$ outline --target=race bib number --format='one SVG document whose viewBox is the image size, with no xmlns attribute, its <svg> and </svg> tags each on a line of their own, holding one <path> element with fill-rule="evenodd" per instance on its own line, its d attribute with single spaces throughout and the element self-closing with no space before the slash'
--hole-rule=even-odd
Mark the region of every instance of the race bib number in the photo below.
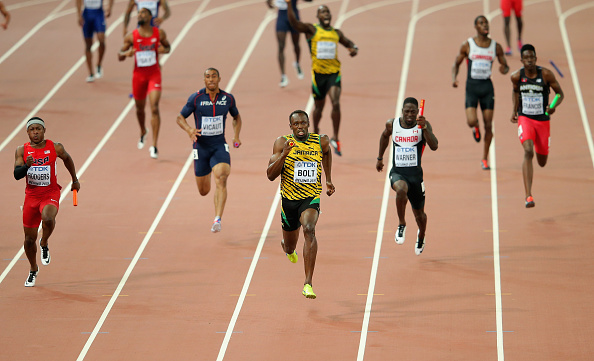
<svg viewBox="0 0 594 361">
<path fill-rule="evenodd" d="M 522 93 L 522 113 L 529 115 L 540 115 L 544 113 L 543 109 L 544 109 L 543 95 L 540 93 L 530 94 L 526 94 Z"/>
<path fill-rule="evenodd" d="M 489 79 L 491 75 L 491 62 L 474 60 L 472 63 L 471 68 L 471 78 L 474 79 L 479 79 L 483 80 L 485 79 Z"/>
<path fill-rule="evenodd" d="M 321 41 L 317 43 L 317 59 L 335 59 L 336 55 L 336 43 L 333 42 Z"/>
<path fill-rule="evenodd" d="M 296 183 L 317 183 L 318 173 L 317 174 L 318 162 L 302 161 L 296 161 L 294 164 L 294 176 L 293 181 Z"/>
<path fill-rule="evenodd" d="M 84 8 L 87 9 L 100 9 L 102 5 L 102 0 L 84 0 Z"/>
<path fill-rule="evenodd" d="M 218 115 L 220 116 L 208 117 L 202 116 L 202 133 L 201 131 L 202 136 L 214 136 L 223 134 L 224 129 L 223 126 L 223 115 Z"/>
<path fill-rule="evenodd" d="M 416 167 L 418 164 L 417 147 L 395 147 L 394 162 L 396 167 Z"/>
<path fill-rule="evenodd" d="M 139 2 L 138 0 L 137 6 L 138 10 L 144 8 L 148 9 L 151 13 L 153 17 L 156 17 L 158 8 L 158 2 L 156 1 L 144 1 L 140 0 Z"/>
<path fill-rule="evenodd" d="M 29 185 L 45 187 L 50 185 L 51 165 L 46 165 L 44 166 L 33 166 L 28 169 L 27 176 L 27 181 Z"/>
<path fill-rule="evenodd" d="M 138 51 L 135 53 L 137 65 L 139 67 L 148 67 L 156 64 L 156 53 L 153 49 L 148 51 Z"/>
</svg>

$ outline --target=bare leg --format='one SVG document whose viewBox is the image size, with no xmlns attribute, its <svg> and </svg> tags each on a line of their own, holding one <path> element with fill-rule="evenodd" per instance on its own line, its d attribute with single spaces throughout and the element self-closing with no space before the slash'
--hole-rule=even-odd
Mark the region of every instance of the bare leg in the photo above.
<svg viewBox="0 0 594 361">
<path fill-rule="evenodd" d="M 341 119 L 340 100 L 341 88 L 337 86 L 332 86 L 329 91 L 329 94 L 332 105 L 331 117 L 333 124 L 333 140 L 339 141 L 338 135 L 340 126 Z"/>
<path fill-rule="evenodd" d="M 88 70 L 90 76 L 93 76 L 94 73 L 92 67 L 93 69 L 92 62 L 92 54 L 91 50 L 92 44 L 92 38 L 84 38 L 85 44 L 85 52 L 86 62 Z"/>
<path fill-rule="evenodd" d="M 277 32 L 276 35 L 277 35 L 278 49 L 278 58 L 279 66 L 281 71 L 281 75 L 285 75 L 285 61 L 284 50 L 286 42 L 286 37 L 287 33 L 285 32 Z"/>
<path fill-rule="evenodd" d="M 196 177 L 196 181 L 199 192 L 201 196 L 205 196 L 209 193 L 211 186 L 211 175 L 210 173 L 204 176 Z"/>
<path fill-rule="evenodd" d="M 226 163 L 219 163 L 213 167 L 213 173 L 216 187 L 214 196 L 215 214 L 216 217 L 222 217 L 227 197 L 227 180 L 230 173 L 230 165 Z"/>
<path fill-rule="evenodd" d="M 408 202 L 407 191 L 408 193 L 408 186 L 405 180 L 399 180 L 393 184 L 392 187 L 396 192 L 396 205 L 397 213 L 399 221 L 399 225 L 406 225 L 405 214 L 406 206 Z"/>
<path fill-rule="evenodd" d="M 305 279 L 304 284 L 308 284 L 313 286 L 312 281 L 315 265 L 318 247 L 317 239 L 315 233 L 315 228 L 319 214 L 315 209 L 309 209 L 305 210 L 301 215 L 300 221 L 301 221 L 303 227 L 304 239 L 303 253 L 305 272 Z"/>
<path fill-rule="evenodd" d="M 518 41 L 520 41 L 522 40 L 522 36 L 523 24 L 522 18 L 517 16 L 516 18 L 518 33 Z"/>
<path fill-rule="evenodd" d="M 98 54 L 98 59 L 97 66 L 100 67 L 102 66 L 102 63 L 105 52 L 106 47 L 105 42 L 105 34 L 103 33 L 97 33 L 97 39 L 99 43 Z"/>
<path fill-rule="evenodd" d="M 47 247 L 49 238 L 53 232 L 55 228 L 55 220 L 58 210 L 55 206 L 51 205 L 47 205 L 43 208 L 42 215 L 42 237 L 40 243 L 41 246 Z"/>
<path fill-rule="evenodd" d="M 300 34 L 297 32 L 291 32 L 291 35 L 296 62 L 299 64 L 300 62 L 300 43 L 299 45 Z"/>
<path fill-rule="evenodd" d="M 467 108 L 466 107 L 466 111 L 467 123 L 470 128 L 472 128 L 478 125 L 478 121 L 477 108 L 471 107 Z"/>
<path fill-rule="evenodd" d="M 161 95 L 161 91 L 157 90 L 152 90 L 148 95 L 151 111 L 151 126 L 152 130 L 153 146 L 157 149 L 157 143 L 160 127 L 160 120 L 159 103 Z M 144 111 L 144 105 L 143 107 L 143 113 Z"/>
<path fill-rule="evenodd" d="M 509 17 L 504 17 L 504 33 L 506 41 L 507 47 L 508 48 L 512 47 L 511 46 L 510 43 L 510 17 L 508 16 Z"/>
<path fill-rule="evenodd" d="M 135 99 L 137 119 L 140 127 L 140 137 L 144 136 L 147 132 L 145 124 L 145 110 L 146 99 Z"/>
<path fill-rule="evenodd" d="M 314 129 L 314 133 L 319 134 L 319 125 L 324 107 L 325 103 L 325 97 L 324 99 L 320 99 L 314 100 L 314 104 L 315 106 L 313 112 L 313 116 L 312 114 Z"/>
<path fill-rule="evenodd" d="M 295 251 L 298 240 L 299 234 L 299 228 L 297 229 L 289 232 L 284 230 L 282 231 L 283 235 L 283 241 L 282 239 L 281 244 L 283 251 L 287 254 L 291 254 Z"/>
<path fill-rule="evenodd" d="M 493 136 L 492 125 L 493 113 L 493 109 L 486 109 L 482 111 L 485 130 L 484 133 L 484 140 L 483 159 L 487 161 L 491 143 Z"/>
<path fill-rule="evenodd" d="M 522 167 L 524 184 L 525 188 L 525 196 L 527 197 L 532 196 L 531 192 L 533 176 L 533 166 L 532 162 L 534 155 L 534 149 L 533 142 L 530 138 L 522 143 L 524 150 L 524 157 Z"/>
<path fill-rule="evenodd" d="M 426 227 L 427 223 L 427 216 L 425 212 L 424 213 L 424 208 L 420 209 L 416 209 L 412 208 L 415 219 L 419 229 L 419 233 L 418 234 L 419 240 L 421 240 L 425 238 Z"/>
<path fill-rule="evenodd" d="M 24 241 L 24 250 L 30 264 L 30 271 L 38 271 L 38 266 L 36 262 L 36 254 L 37 250 L 36 239 L 38 235 L 38 231 L 37 228 L 30 228 L 24 227 L 25 240 Z"/>
</svg>

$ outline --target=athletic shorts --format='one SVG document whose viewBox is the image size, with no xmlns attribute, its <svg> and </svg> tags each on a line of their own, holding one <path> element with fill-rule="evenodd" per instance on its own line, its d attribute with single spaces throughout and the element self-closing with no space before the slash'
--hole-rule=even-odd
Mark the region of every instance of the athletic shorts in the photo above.
<svg viewBox="0 0 594 361">
<path fill-rule="evenodd" d="M 315 209 L 319 215 L 320 209 L 320 196 L 310 197 L 300 200 L 290 200 L 283 197 L 281 199 L 281 219 L 282 229 L 288 232 L 296 230 L 301 226 L 300 219 L 302 213 L 308 209 Z"/>
<path fill-rule="evenodd" d="M 230 157 L 228 144 L 224 143 L 208 145 L 202 145 L 195 141 L 193 151 L 195 176 L 200 177 L 210 174 L 214 166 L 220 163 L 226 163 L 230 165 Z"/>
<path fill-rule="evenodd" d="M 513 9 L 516 17 L 521 17 L 522 15 L 522 6 L 523 0 L 501 0 L 500 5 L 502 11 L 503 17 L 510 17 L 511 13 L 512 8 Z"/>
<path fill-rule="evenodd" d="M 82 28 L 83 32 L 83 36 L 87 39 L 92 38 L 94 33 L 105 33 L 106 28 L 104 14 L 102 9 L 94 10 L 85 9 L 82 14 L 83 20 L 83 24 Z"/>
<path fill-rule="evenodd" d="M 539 121 L 523 116 L 518 116 L 518 136 L 522 144 L 529 139 L 533 140 L 534 145 L 534 149 L 537 154 L 545 155 L 549 155 L 550 139 L 550 121 Z"/>
<path fill-rule="evenodd" d="M 328 92 L 332 86 L 336 86 L 341 87 L 341 77 L 340 73 L 324 74 L 320 74 L 314 72 L 312 80 L 312 92 L 314 100 L 321 100 L 325 98 Z"/>
<path fill-rule="evenodd" d="M 423 180 L 422 176 L 415 176 L 403 175 L 397 172 L 396 168 L 392 167 L 389 175 L 392 187 L 397 181 L 402 180 L 406 182 L 408 186 L 407 196 L 410 202 L 413 209 L 419 210 L 424 208 L 425 202 L 425 189 Z"/>
<path fill-rule="evenodd" d="M 26 194 L 23 207 L 23 226 L 27 228 L 36 228 L 40 226 L 42 211 L 46 205 L 52 205 L 59 209 L 60 190 L 58 189 L 39 195 L 34 195 Z"/>
<path fill-rule="evenodd" d="M 493 85 L 490 79 L 486 81 L 478 81 L 467 82 L 466 87 L 466 91 L 465 108 L 477 108 L 480 103 L 481 110 L 494 109 L 494 98 L 495 98 Z"/>
<path fill-rule="evenodd" d="M 290 24 L 288 17 L 288 11 L 286 10 L 279 10 L 278 12 L 276 26 L 276 31 L 279 32 L 284 32 L 284 33 L 288 32 L 297 33 L 297 32 Z M 298 21 L 300 19 L 298 10 L 294 12 Z"/>
<path fill-rule="evenodd" d="M 134 71 L 133 73 L 132 90 L 134 99 L 141 100 L 147 98 L 147 94 L 155 90 L 162 91 L 161 77 L 161 73 L 160 69 L 155 71 Z"/>
</svg>

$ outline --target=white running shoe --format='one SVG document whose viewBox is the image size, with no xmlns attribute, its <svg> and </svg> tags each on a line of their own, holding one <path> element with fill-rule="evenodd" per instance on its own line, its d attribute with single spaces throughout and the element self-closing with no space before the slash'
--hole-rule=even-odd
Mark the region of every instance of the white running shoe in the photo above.
<svg viewBox="0 0 594 361">
<path fill-rule="evenodd" d="M 158 151 L 156 147 L 152 146 L 149 148 L 150 156 L 151 158 L 156 159 L 158 158 Z"/>
<path fill-rule="evenodd" d="M 93 75 L 89 75 L 86 79 L 86 82 L 89 83 L 94 82 L 95 78 Z"/>
<path fill-rule="evenodd" d="M 39 267 L 37 271 L 30 271 L 28 276 L 24 284 L 25 287 L 32 287 L 35 285 L 37 274 L 38 276 L 39 269 Z"/>
<path fill-rule="evenodd" d="M 293 65 L 296 71 L 298 79 L 300 80 L 304 79 L 304 75 L 299 64 L 300 63 L 294 62 Z"/>
<path fill-rule="evenodd" d="M 399 225 L 396 233 L 395 234 L 395 242 L 400 245 L 404 243 L 405 239 L 406 225 Z"/>
<path fill-rule="evenodd" d="M 143 149 L 144 145 L 144 139 L 148 133 L 148 132 L 146 133 L 140 137 L 140 138 L 137 144 L 137 148 L 139 149 Z"/>
<path fill-rule="evenodd" d="M 279 84 L 280 87 L 282 88 L 286 87 L 289 83 L 289 81 L 286 75 L 283 74 L 281 77 L 281 82 Z"/>
<path fill-rule="evenodd" d="M 221 221 L 222 220 L 218 219 L 214 221 L 212 226 L 211 228 L 211 232 L 216 233 L 221 231 Z"/>
<path fill-rule="evenodd" d="M 49 249 L 46 245 L 46 247 L 41 246 L 40 240 L 39 239 L 39 244 L 41 251 L 41 263 L 45 266 L 49 265 L 51 260 Z"/>
<path fill-rule="evenodd" d="M 101 66 L 97 66 L 95 75 L 95 79 L 99 79 L 103 77 L 102 67 Z"/>
<path fill-rule="evenodd" d="M 417 237 L 415 249 L 415 253 L 418 257 L 423 251 L 425 246 L 425 237 L 421 240 L 420 241 L 418 236 L 420 232 L 420 229 L 417 233 Z"/>
</svg>

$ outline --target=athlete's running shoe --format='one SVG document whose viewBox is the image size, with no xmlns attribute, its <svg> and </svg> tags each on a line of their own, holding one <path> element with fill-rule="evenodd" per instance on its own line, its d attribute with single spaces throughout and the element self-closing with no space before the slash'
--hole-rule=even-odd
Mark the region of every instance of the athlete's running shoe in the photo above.
<svg viewBox="0 0 594 361">
<path fill-rule="evenodd" d="M 101 66 L 97 66 L 95 76 L 96 79 L 99 79 L 103 77 L 102 67 Z"/>
<path fill-rule="evenodd" d="M 144 139 L 146 135 L 146 132 L 145 134 L 141 136 L 137 144 L 137 148 L 140 149 L 142 149 L 144 146 Z"/>
<path fill-rule="evenodd" d="M 311 285 L 309 284 L 305 284 L 303 288 L 302 294 L 307 298 L 311 299 L 315 299 L 316 298 L 316 294 L 314 293 Z"/>
<path fill-rule="evenodd" d="M 25 287 L 32 287 L 35 285 L 37 274 L 38 276 L 39 269 L 39 267 L 37 271 L 30 271 L 28 276 L 24 284 Z"/>
<path fill-rule="evenodd" d="M 512 51 L 510 47 L 507 47 L 505 51 L 505 55 L 510 56 L 512 55 Z"/>
<path fill-rule="evenodd" d="M 488 164 L 487 160 L 483 160 L 485 159 L 481 160 L 481 166 L 483 170 L 490 170 L 490 168 Z"/>
<path fill-rule="evenodd" d="M 298 261 L 298 256 L 295 250 L 294 252 L 290 254 L 286 254 L 291 263 L 297 263 Z"/>
<path fill-rule="evenodd" d="M 525 206 L 526 208 L 530 208 L 535 207 L 535 203 L 533 198 L 534 197 L 530 196 L 526 198 L 525 202 Z"/>
<path fill-rule="evenodd" d="M 299 64 L 300 63 L 294 62 L 293 65 L 296 71 L 298 79 L 300 80 L 304 79 L 304 75 Z"/>
<path fill-rule="evenodd" d="M 423 251 L 425 246 L 425 237 L 421 240 L 419 240 L 419 237 L 420 229 L 417 233 L 417 238 L 415 248 L 415 253 L 418 257 Z"/>
<path fill-rule="evenodd" d="M 156 159 L 158 158 L 158 149 L 156 147 L 152 146 L 149 148 L 150 156 L 151 158 Z"/>
<path fill-rule="evenodd" d="M 220 232 L 222 228 L 221 225 L 221 219 L 216 218 L 211 228 L 211 232 L 215 233 Z"/>
<path fill-rule="evenodd" d="M 336 141 L 335 139 L 331 139 L 330 142 L 331 145 L 334 150 L 335 154 L 339 156 L 342 156 L 341 148 L 341 144 L 340 141 Z"/>
<path fill-rule="evenodd" d="M 39 241 L 41 252 L 41 263 L 45 266 L 49 265 L 51 259 L 49 249 L 47 246 L 41 246 L 41 238 Z"/>
<path fill-rule="evenodd" d="M 94 82 L 95 78 L 93 75 L 89 75 L 86 79 L 86 81 L 87 83 Z"/>
<path fill-rule="evenodd" d="M 472 131 L 473 133 L 473 137 L 476 142 L 480 142 L 481 138 L 480 130 L 478 126 L 475 126 Z"/>
<path fill-rule="evenodd" d="M 405 239 L 406 225 L 399 225 L 396 233 L 395 234 L 395 242 L 400 245 L 404 243 Z"/>
<path fill-rule="evenodd" d="M 283 74 L 281 77 L 281 82 L 280 80 L 279 86 L 282 88 L 286 87 L 289 83 L 287 76 Z"/>
</svg>

